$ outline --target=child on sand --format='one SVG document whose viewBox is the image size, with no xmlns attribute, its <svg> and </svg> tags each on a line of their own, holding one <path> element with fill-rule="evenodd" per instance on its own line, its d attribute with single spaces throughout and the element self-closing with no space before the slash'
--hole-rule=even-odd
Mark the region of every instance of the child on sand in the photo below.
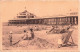
<svg viewBox="0 0 80 52">
<path fill-rule="evenodd" d="M 11 30 L 10 32 L 9 38 L 10 42 L 10 46 L 12 46 L 12 34 L 13 34 Z"/>
</svg>

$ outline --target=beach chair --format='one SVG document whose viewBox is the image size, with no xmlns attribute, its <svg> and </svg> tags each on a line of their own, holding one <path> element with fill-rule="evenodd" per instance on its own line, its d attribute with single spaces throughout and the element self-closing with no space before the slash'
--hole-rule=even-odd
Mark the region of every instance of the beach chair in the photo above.
<svg viewBox="0 0 80 52">
<path fill-rule="evenodd" d="M 73 42 L 72 34 L 73 30 L 71 31 L 69 31 L 67 35 L 63 38 L 63 47 L 65 45 L 66 46 L 70 45 L 74 45 L 74 40 Z M 71 37 L 71 43 L 69 40 Z M 70 44 L 69 45 L 69 43 L 70 43 Z"/>
<path fill-rule="evenodd" d="M 53 28 L 45 33 L 50 34 L 59 34 L 60 33 L 60 29 L 58 27 L 57 29 Z"/>
</svg>

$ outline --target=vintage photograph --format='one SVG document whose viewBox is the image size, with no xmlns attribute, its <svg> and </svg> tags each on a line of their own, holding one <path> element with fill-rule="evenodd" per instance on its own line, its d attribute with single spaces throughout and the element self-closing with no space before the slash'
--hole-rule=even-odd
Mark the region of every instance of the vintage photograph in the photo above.
<svg viewBox="0 0 80 52">
<path fill-rule="evenodd" d="M 0 1 L 0 16 L 2 20 L 2 50 L 49 50 L 47 49 L 52 50 L 78 50 L 78 3 L 79 5 L 78 0 L 72 1 L 63 0 L 61 1 L 51 1 L 47 0 L 43 1 L 44 0 L 35 1 L 35 0 L 33 1 L 29 0 L 27 1 Z"/>
</svg>

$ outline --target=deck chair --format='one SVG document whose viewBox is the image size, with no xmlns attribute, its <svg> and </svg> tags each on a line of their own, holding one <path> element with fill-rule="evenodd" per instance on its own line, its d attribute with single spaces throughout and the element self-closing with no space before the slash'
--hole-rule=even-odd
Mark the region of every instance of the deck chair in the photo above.
<svg viewBox="0 0 80 52">
<path fill-rule="evenodd" d="M 52 33 L 56 34 L 59 34 L 60 33 L 60 29 L 51 28 L 53 29 L 50 30 L 46 32 L 49 34 L 54 34 Z"/>
<path fill-rule="evenodd" d="M 67 46 L 69 42 L 72 46 L 74 44 L 73 37 L 72 39 L 72 34 L 73 30 L 71 31 L 70 30 L 66 36 L 65 38 L 64 36 L 63 43 L 63 44 Z M 70 37 L 71 39 L 72 42 L 69 41 Z"/>
</svg>

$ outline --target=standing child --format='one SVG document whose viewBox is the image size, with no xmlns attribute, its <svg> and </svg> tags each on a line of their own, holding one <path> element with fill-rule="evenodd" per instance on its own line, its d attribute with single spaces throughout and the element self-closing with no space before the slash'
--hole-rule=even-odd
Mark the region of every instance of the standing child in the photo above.
<svg viewBox="0 0 80 52">
<path fill-rule="evenodd" d="M 10 42 L 10 46 L 12 46 L 12 34 L 13 34 L 11 30 L 10 32 L 9 38 Z"/>
</svg>

